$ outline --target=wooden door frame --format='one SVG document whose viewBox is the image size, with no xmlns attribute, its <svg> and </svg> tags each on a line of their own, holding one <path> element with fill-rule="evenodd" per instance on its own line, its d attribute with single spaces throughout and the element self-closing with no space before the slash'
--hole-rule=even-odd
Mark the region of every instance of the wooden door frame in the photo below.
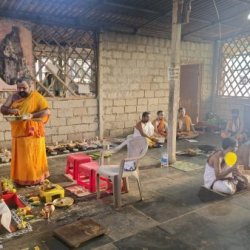
<svg viewBox="0 0 250 250">
<path fill-rule="evenodd" d="M 197 98 L 197 104 L 198 121 L 200 121 L 201 115 L 201 89 L 202 81 L 204 66 L 202 62 L 190 62 L 186 63 L 184 62 L 180 64 L 182 65 L 180 66 L 193 65 L 198 65 L 199 74 L 198 77 L 198 81 Z M 194 121 L 192 121 L 193 123 L 194 123 Z M 196 122 L 195 120 L 195 124 Z M 181 70 L 181 67 L 180 68 Z M 181 75 L 181 72 L 180 73 Z M 180 103 L 180 100 L 179 101 Z"/>
</svg>

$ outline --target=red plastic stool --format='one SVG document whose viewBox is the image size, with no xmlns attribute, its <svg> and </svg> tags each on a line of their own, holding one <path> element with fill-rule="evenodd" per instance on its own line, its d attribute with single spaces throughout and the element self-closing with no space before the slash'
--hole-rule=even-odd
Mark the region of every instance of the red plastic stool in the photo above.
<svg viewBox="0 0 250 250">
<path fill-rule="evenodd" d="M 72 176 L 74 180 L 76 180 L 78 175 L 78 171 L 79 165 L 83 163 L 87 163 L 92 161 L 92 158 L 89 156 L 83 153 L 78 153 L 80 154 L 72 154 L 67 156 L 67 163 L 65 173 L 68 174 Z"/>
<path fill-rule="evenodd" d="M 77 184 L 80 185 L 89 190 L 89 192 L 96 192 L 96 173 L 99 167 L 99 164 L 95 161 L 91 161 L 93 162 L 84 163 L 80 164 L 79 167 L 78 171 L 78 175 L 76 179 L 77 180 Z M 101 178 L 101 183 L 99 187 L 108 189 L 107 188 L 110 184 L 110 183 L 109 179 L 105 178 Z"/>
<path fill-rule="evenodd" d="M 10 192 L 8 193 L 4 193 L 2 197 L 5 202 L 9 207 L 14 208 L 16 207 L 21 208 L 26 206 L 20 199 L 17 195 L 18 194 Z"/>
</svg>

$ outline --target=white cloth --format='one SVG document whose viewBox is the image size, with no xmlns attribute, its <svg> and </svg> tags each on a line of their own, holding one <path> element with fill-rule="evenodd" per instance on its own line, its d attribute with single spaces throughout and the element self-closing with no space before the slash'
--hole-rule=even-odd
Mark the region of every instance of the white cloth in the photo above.
<svg viewBox="0 0 250 250">
<path fill-rule="evenodd" d="M 127 171 L 134 171 L 136 169 L 135 162 L 133 161 L 126 161 L 124 164 L 124 170 Z"/>
<path fill-rule="evenodd" d="M 149 121 L 146 123 L 141 122 L 143 132 L 148 136 L 151 137 L 154 135 L 154 128 L 153 124 Z M 141 136 L 140 131 L 136 128 L 134 128 L 134 137 L 139 136 Z"/>
<path fill-rule="evenodd" d="M 236 131 L 237 133 L 240 128 L 240 119 L 239 118 L 236 120 L 232 120 L 232 132 L 236 133 Z"/>
<path fill-rule="evenodd" d="M 12 219 L 11 212 L 8 207 L 4 201 L 0 201 L 0 210 L 1 220 L 1 224 L 5 227 L 7 231 L 11 232 L 10 228 L 11 222 L 11 217 Z"/>
<path fill-rule="evenodd" d="M 235 185 L 231 182 L 227 180 L 219 180 L 215 181 L 216 179 L 214 168 L 212 167 L 207 163 L 206 164 L 204 176 L 204 186 L 209 189 L 210 189 L 213 183 L 213 187 L 212 189 L 218 192 L 224 193 L 227 194 L 234 194 L 235 192 Z M 232 177 L 232 174 L 230 174 L 226 177 Z"/>
<path fill-rule="evenodd" d="M 178 130 L 183 130 L 183 120 L 182 119 L 179 119 L 177 120 Z"/>
</svg>

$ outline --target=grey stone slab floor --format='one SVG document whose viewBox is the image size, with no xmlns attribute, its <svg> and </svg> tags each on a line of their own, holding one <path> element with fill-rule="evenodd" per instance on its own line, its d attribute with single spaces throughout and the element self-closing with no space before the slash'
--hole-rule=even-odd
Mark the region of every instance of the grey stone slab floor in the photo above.
<svg viewBox="0 0 250 250">
<path fill-rule="evenodd" d="M 139 195 L 136 183 L 132 178 L 130 182 L 130 193 L 122 195 L 123 208 L 117 211 L 112 208 L 112 195 L 106 195 L 101 199 L 97 201 L 95 195 L 85 199 L 77 199 L 74 205 L 67 209 L 57 209 L 50 222 L 41 220 L 33 224 L 33 232 L 2 243 L 5 249 L 33 249 L 36 245 L 43 249 L 65 250 L 70 248 L 53 236 L 53 230 L 58 227 L 83 218 L 91 218 L 107 228 L 107 234 L 88 242 L 77 249 L 100 249 L 104 250 L 121 249 L 244 249 L 250 249 L 250 193 L 246 192 L 218 201 L 212 201 L 204 203 L 198 198 L 197 194 L 202 183 L 203 174 L 206 158 L 202 156 L 194 157 L 177 157 L 180 161 L 199 164 L 202 168 L 186 172 L 173 168 L 160 168 L 160 156 L 163 149 L 151 149 L 142 161 L 140 173 L 144 197 L 144 201 L 138 201 Z M 51 173 L 51 180 L 58 182 L 63 181 L 63 175 L 66 156 L 59 158 L 48 159 Z M 203 144 L 219 146 L 220 140 L 217 135 L 201 135 L 197 143 L 190 143 L 186 141 L 178 141 L 178 149 L 193 148 Z M 9 166 L 0 167 L 0 175 L 9 176 Z M 112 156 L 111 163 L 119 162 L 125 152 Z M 19 192 L 26 192 L 22 188 Z"/>
</svg>

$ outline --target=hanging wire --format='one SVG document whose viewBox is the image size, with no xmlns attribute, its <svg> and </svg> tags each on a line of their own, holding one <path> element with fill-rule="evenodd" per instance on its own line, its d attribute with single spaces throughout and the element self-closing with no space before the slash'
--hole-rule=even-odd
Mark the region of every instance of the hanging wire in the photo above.
<svg viewBox="0 0 250 250">
<path fill-rule="evenodd" d="M 221 24 L 219 12 L 216 4 L 216 0 L 213 0 L 213 2 L 216 12 L 218 20 L 219 29 L 219 33 L 220 41 L 222 39 Z"/>
<path fill-rule="evenodd" d="M 219 11 L 217 7 L 216 0 L 213 0 L 213 2 L 216 12 L 218 20 L 219 34 L 219 45 L 217 42 L 216 50 L 217 48 L 216 54 L 218 57 L 219 61 L 221 60 L 219 54 L 220 56 L 221 50 L 220 52 L 221 48 L 222 33 L 221 26 L 221 21 Z M 218 80 L 218 76 L 219 78 L 218 74 L 220 66 L 220 61 L 219 63 L 216 59 L 216 70 L 214 69 L 215 70 L 214 74 L 215 86 L 214 90 L 217 95 L 219 91 L 218 88 L 219 85 Z"/>
</svg>

